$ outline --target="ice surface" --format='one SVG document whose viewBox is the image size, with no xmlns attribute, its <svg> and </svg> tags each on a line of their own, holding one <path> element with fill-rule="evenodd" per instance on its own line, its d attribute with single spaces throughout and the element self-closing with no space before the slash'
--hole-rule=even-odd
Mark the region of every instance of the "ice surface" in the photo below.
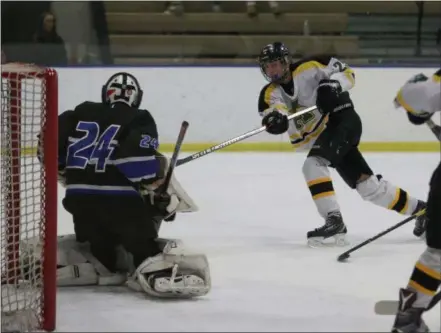
<svg viewBox="0 0 441 333">
<path fill-rule="evenodd" d="M 386 332 L 390 330 L 393 320 L 393 316 L 379 316 L 374 313 L 374 304 L 379 300 L 395 300 L 398 296 L 398 288 L 406 285 L 416 260 L 425 248 L 425 243 L 412 236 L 413 223 L 404 226 L 353 254 L 348 263 L 337 263 L 336 256 L 348 248 L 307 248 L 305 240 L 306 232 L 322 224 L 303 178 L 301 170 L 305 155 L 290 153 L 224 153 L 211 155 L 175 169 L 179 180 L 200 207 L 198 213 L 182 214 L 174 223 L 163 223 L 160 237 L 182 238 L 189 246 L 199 248 L 207 254 L 211 265 L 213 284 L 212 292 L 203 299 L 180 301 L 157 301 L 121 288 L 114 290 L 105 287 L 59 289 L 58 300 L 57 331 L 145 332 L 152 331 L 292 331 Z M 371 154 L 365 154 L 374 171 L 421 199 L 426 199 L 429 178 L 439 159 L 439 154 Z M 333 172 L 335 187 L 352 244 L 362 241 L 402 220 L 402 216 L 365 202 Z M 59 234 L 73 233 L 72 218 L 62 209 L 60 192 L 59 215 Z M 424 316 L 433 332 L 441 330 L 439 305 Z"/>
</svg>

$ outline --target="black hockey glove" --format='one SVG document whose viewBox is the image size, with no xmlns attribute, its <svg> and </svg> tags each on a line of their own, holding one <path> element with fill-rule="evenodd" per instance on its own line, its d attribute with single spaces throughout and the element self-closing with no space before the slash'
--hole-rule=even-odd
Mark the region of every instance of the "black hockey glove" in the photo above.
<svg viewBox="0 0 441 333">
<path fill-rule="evenodd" d="M 285 133 L 288 130 L 289 124 L 287 117 L 287 116 L 277 111 L 273 111 L 263 117 L 262 122 L 262 126 L 265 126 L 268 133 L 276 135 Z"/>
<path fill-rule="evenodd" d="M 336 80 L 325 79 L 320 81 L 317 90 L 316 105 L 319 111 L 324 115 L 329 114 L 337 109 L 341 105 L 339 95 L 341 94 L 342 90 L 340 83 Z"/>
<path fill-rule="evenodd" d="M 407 110 L 407 115 L 410 122 L 415 125 L 421 125 L 425 123 L 429 120 L 430 120 L 433 115 L 434 114 L 428 113 L 423 113 L 416 115 L 413 114 L 408 111 Z"/>
<path fill-rule="evenodd" d="M 154 205 L 158 212 L 158 215 L 163 216 L 165 216 L 164 221 L 166 222 L 170 222 L 174 221 L 176 217 L 176 213 L 171 214 L 167 211 L 167 207 L 168 207 L 171 201 L 171 197 L 167 192 L 163 193 L 159 193 L 158 191 L 159 190 L 155 191 L 155 195 L 153 197 L 153 201 Z"/>
<path fill-rule="evenodd" d="M 170 213 L 166 210 L 171 201 L 171 197 L 170 196 L 167 192 L 163 192 L 160 186 L 155 192 L 153 196 L 153 204 L 156 209 L 160 215 L 164 216 L 168 216 L 169 214 Z"/>
</svg>

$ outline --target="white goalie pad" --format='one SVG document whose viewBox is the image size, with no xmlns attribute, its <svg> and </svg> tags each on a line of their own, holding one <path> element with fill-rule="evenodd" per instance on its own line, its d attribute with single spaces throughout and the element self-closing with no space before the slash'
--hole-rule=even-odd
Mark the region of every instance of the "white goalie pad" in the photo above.
<svg viewBox="0 0 441 333">
<path fill-rule="evenodd" d="M 175 209 L 174 209 L 173 213 L 178 212 L 195 212 L 199 210 L 198 207 L 192 198 L 188 195 L 174 175 L 172 175 L 172 176 L 168 192 L 171 196 L 176 195 L 179 201 L 179 202 Z"/>
<path fill-rule="evenodd" d="M 77 243 L 75 235 L 68 235 L 58 236 L 57 241 L 57 286 L 63 287 L 68 286 L 106 285 L 108 286 L 115 285 L 123 285 L 127 280 L 126 268 L 128 264 L 119 260 L 119 267 L 123 273 L 112 273 L 95 258 L 91 253 L 88 243 Z M 41 259 L 41 245 L 38 236 L 21 244 L 21 248 L 25 254 L 23 261 L 28 256 L 35 256 Z M 118 250 L 118 258 L 126 258 L 125 252 L 122 248 Z"/>
<path fill-rule="evenodd" d="M 75 235 L 58 236 L 57 255 L 57 264 L 59 268 L 57 270 L 57 286 L 78 286 L 93 285 L 114 286 L 124 284 L 127 280 L 127 273 L 124 272 L 125 267 L 120 267 L 122 272 L 118 273 L 111 272 L 95 258 L 92 254 L 88 243 L 78 243 L 75 238 Z M 125 256 L 125 251 L 121 248 L 117 249 L 119 257 Z M 125 262 L 119 266 L 127 266 Z"/>
<path fill-rule="evenodd" d="M 133 275 L 128 282 L 129 287 L 138 291 L 142 291 L 151 296 L 162 298 L 189 298 L 207 295 L 211 288 L 211 280 L 208 260 L 205 255 L 188 251 L 180 240 L 164 240 L 166 243 L 162 253 L 147 259 L 138 267 Z"/>
</svg>

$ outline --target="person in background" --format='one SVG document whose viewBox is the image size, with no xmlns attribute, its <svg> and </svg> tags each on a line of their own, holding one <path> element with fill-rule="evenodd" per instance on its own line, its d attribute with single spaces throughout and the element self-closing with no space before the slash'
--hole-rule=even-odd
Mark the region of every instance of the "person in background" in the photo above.
<svg viewBox="0 0 441 333">
<path fill-rule="evenodd" d="M 41 16 L 37 31 L 33 37 L 33 41 L 35 44 L 35 58 L 34 62 L 39 65 L 48 66 L 62 66 L 67 65 L 67 55 L 64 42 L 60 35 L 58 35 L 56 28 L 56 19 L 54 14 L 50 12 L 44 12 Z"/>
<path fill-rule="evenodd" d="M 1 52 L 1 64 L 5 64 L 6 62 L 6 56 L 3 50 Z"/>
</svg>

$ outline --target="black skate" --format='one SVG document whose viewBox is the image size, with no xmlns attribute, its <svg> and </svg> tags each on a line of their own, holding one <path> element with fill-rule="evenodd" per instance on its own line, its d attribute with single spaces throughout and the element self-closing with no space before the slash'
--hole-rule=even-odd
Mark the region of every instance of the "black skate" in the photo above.
<svg viewBox="0 0 441 333">
<path fill-rule="evenodd" d="M 399 303 L 398 312 L 396 316 L 394 324 L 391 333 L 425 333 L 430 332 L 429 328 L 425 323 L 422 318 L 422 314 L 425 309 L 421 308 L 416 308 L 412 307 L 416 299 L 417 293 L 411 290 L 401 288 L 399 294 Z"/>
<path fill-rule="evenodd" d="M 425 235 L 427 221 L 426 214 L 421 215 L 416 218 L 415 226 L 413 232 L 413 234 L 417 237 L 424 237 L 424 233 Z M 418 201 L 418 204 L 413 214 L 415 214 L 422 210 L 426 208 L 426 204 L 422 201 Z"/>
<path fill-rule="evenodd" d="M 343 246 L 347 244 L 345 238 L 347 233 L 347 229 L 344 223 L 340 212 L 336 211 L 337 212 L 330 212 L 327 217 L 324 226 L 315 229 L 307 233 L 308 245 L 312 247 L 317 247 L 323 245 L 325 245 L 324 240 L 333 236 L 335 244 L 339 246 Z"/>
</svg>

